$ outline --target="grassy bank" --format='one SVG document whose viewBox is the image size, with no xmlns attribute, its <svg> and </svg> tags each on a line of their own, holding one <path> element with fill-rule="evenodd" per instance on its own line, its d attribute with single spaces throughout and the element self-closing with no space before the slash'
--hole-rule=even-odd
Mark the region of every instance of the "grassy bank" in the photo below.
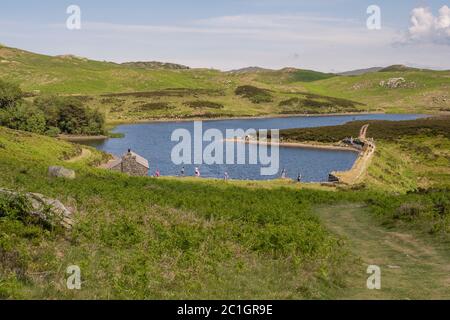
<svg viewBox="0 0 450 320">
<path fill-rule="evenodd" d="M 299 142 L 306 141 L 325 143 L 333 143 L 348 137 L 357 137 L 362 125 L 369 123 L 368 137 L 376 139 L 377 151 L 363 183 L 369 188 L 391 192 L 398 192 L 402 193 L 419 189 L 440 188 L 448 188 L 450 184 L 450 118 L 446 116 L 397 122 L 387 121 L 357 121 L 338 126 L 315 128 L 308 128 L 283 130 L 280 137 L 285 141 Z"/>
</svg>

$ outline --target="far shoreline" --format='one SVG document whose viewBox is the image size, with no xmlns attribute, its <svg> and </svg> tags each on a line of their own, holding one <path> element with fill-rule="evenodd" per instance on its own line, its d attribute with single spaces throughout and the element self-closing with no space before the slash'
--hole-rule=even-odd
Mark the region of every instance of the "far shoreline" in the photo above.
<svg viewBox="0 0 450 320">
<path fill-rule="evenodd" d="M 95 135 L 91 136 L 81 135 L 59 135 L 57 138 L 64 141 L 75 142 L 94 141 L 102 141 L 111 138 L 105 135 Z"/>
<path fill-rule="evenodd" d="M 196 118 L 183 119 L 171 118 L 165 118 L 157 119 L 114 121 L 107 123 L 106 125 L 110 133 L 119 126 L 124 125 L 150 124 L 161 123 L 182 123 L 199 121 L 208 122 L 232 120 L 247 120 L 270 119 L 272 118 L 277 119 L 301 117 L 308 118 L 319 117 L 342 116 L 353 116 L 376 115 L 403 114 L 414 114 L 426 117 L 434 116 L 431 114 L 409 113 L 397 113 L 375 112 L 353 112 L 349 113 L 338 113 L 316 114 L 296 114 L 282 115 L 278 114 L 272 115 L 248 116 L 227 117 L 209 118 L 200 117 Z M 58 135 L 59 139 L 71 142 L 101 141 L 113 138 L 121 138 L 119 137 L 112 137 L 108 135 L 96 135 L 92 136 L 78 135 Z"/>
<path fill-rule="evenodd" d="M 122 121 L 112 121 L 106 124 L 114 128 L 120 125 L 143 124 L 159 123 L 172 122 L 176 123 L 179 122 L 186 122 L 201 121 L 208 122 L 230 120 L 255 120 L 259 119 L 282 118 L 309 117 L 316 117 L 339 116 L 375 115 L 392 114 L 411 114 L 409 113 L 397 113 L 375 112 L 353 112 L 351 113 L 338 113 L 316 114 L 296 114 L 282 115 L 278 114 L 270 115 L 243 116 L 229 117 L 205 118 L 206 117 L 190 118 L 184 118 L 180 119 L 176 118 L 166 118 L 154 119 Z"/>
</svg>

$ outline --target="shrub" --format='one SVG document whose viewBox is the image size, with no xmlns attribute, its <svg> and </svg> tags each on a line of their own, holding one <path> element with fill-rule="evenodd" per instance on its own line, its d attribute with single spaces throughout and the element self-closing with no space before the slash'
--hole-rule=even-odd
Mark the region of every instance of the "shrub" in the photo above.
<svg viewBox="0 0 450 320">
<path fill-rule="evenodd" d="M 222 109 L 225 107 L 221 104 L 209 101 L 202 100 L 199 100 L 195 101 L 188 101 L 183 104 L 191 108 L 196 109 L 208 108 L 209 109 Z"/>
<path fill-rule="evenodd" d="M 424 210 L 424 206 L 418 203 L 411 203 L 407 202 L 402 204 L 397 208 L 397 209 L 394 214 L 394 218 L 396 219 L 400 219 L 413 220 L 419 216 Z"/>
<path fill-rule="evenodd" d="M 49 96 L 39 98 L 34 101 L 34 105 L 46 115 L 46 124 L 48 128 L 52 127 L 59 128 L 60 132 L 68 134 L 84 134 L 88 135 L 105 134 L 105 119 L 103 114 L 96 110 L 93 110 L 85 106 L 79 99 L 71 97 L 63 97 Z"/>
<path fill-rule="evenodd" d="M 263 89 L 248 85 L 244 86 L 241 86 L 236 89 L 235 92 L 236 95 L 241 96 L 247 98 L 252 102 L 257 104 L 260 103 L 268 102 L 272 102 L 273 100 L 272 96 L 269 90 Z"/>
<path fill-rule="evenodd" d="M 15 106 L 22 98 L 23 94 L 19 86 L 0 80 L 0 109 L 2 109 Z"/>
<path fill-rule="evenodd" d="M 152 103 L 146 103 L 136 108 L 136 111 L 146 111 L 163 110 L 167 110 L 172 108 L 168 103 L 164 102 L 156 102 Z"/>
<path fill-rule="evenodd" d="M 44 133 L 46 129 L 46 121 L 45 116 L 43 112 L 37 109 L 32 106 L 26 105 L 19 105 L 11 107 L 5 109 L 0 112 L 0 124 L 7 127 L 17 130 L 27 131 L 40 134 Z"/>
<path fill-rule="evenodd" d="M 61 132 L 61 130 L 59 128 L 55 127 L 49 127 L 45 133 L 48 136 L 53 137 L 57 137 Z"/>
</svg>

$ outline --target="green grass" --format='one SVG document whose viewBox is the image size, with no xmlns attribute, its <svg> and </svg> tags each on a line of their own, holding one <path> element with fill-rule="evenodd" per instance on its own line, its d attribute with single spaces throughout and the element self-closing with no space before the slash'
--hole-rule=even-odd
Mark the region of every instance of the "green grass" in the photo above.
<svg viewBox="0 0 450 320">
<path fill-rule="evenodd" d="M 63 160 L 80 153 L 79 149 L 70 144 L 52 139 L 0 128 L 0 142 L 3 147 L 0 164 L 0 186 L 20 191 L 38 192 L 59 199 L 77 211 L 75 230 L 66 234 L 54 234 L 9 218 L 0 218 L 0 252 L 5 257 L 0 265 L 0 293 L 3 298 L 272 298 L 324 298 L 329 296 L 335 286 L 339 285 L 340 271 L 338 267 L 345 259 L 345 249 L 338 249 L 339 241 L 323 228 L 316 218 L 309 213 L 309 197 L 323 197 L 320 191 L 314 191 L 305 198 L 294 190 L 289 191 L 239 187 L 218 182 L 211 182 L 207 185 L 190 182 L 136 178 L 88 167 L 87 164 L 102 158 L 102 154 L 92 150 L 94 159 L 86 159 L 79 163 L 70 163 Z M 79 292 L 68 291 L 65 287 L 65 267 L 76 264 L 82 268 L 83 290 Z M 46 174 L 48 166 L 60 164 L 76 170 L 77 178 L 72 181 L 50 179 Z"/>
<path fill-rule="evenodd" d="M 431 118 L 426 118 L 407 121 L 355 121 L 343 125 L 315 128 L 306 128 L 282 130 L 280 134 L 281 138 L 286 141 L 302 142 L 309 141 L 324 143 L 334 143 L 349 137 L 357 137 L 361 128 L 364 124 L 370 124 L 367 134 L 369 138 L 374 138 L 377 146 L 377 151 L 364 182 L 371 188 L 392 192 L 405 192 L 425 188 L 450 188 L 450 118 L 445 116 Z"/>
<path fill-rule="evenodd" d="M 394 72 L 379 72 L 369 73 L 359 76 L 352 76 L 336 77 L 324 80 L 303 84 L 305 88 L 314 93 L 349 99 L 367 104 L 366 110 L 394 112 L 427 113 L 436 113 L 450 110 L 449 90 L 450 86 L 450 71 L 409 70 Z M 379 82 L 398 77 L 403 77 L 411 87 L 407 88 L 389 89 L 381 86 Z"/>
<path fill-rule="evenodd" d="M 345 138 L 353 137 L 355 138 L 359 136 L 360 130 L 363 125 L 369 124 L 368 137 L 378 140 L 386 140 L 390 141 L 400 139 L 406 137 L 414 137 L 420 135 L 431 137 L 437 137 L 441 136 L 450 139 L 450 117 L 445 116 L 440 117 L 422 118 L 414 120 L 400 121 L 382 121 L 378 120 L 362 121 L 353 121 L 342 125 L 321 127 L 309 128 L 289 129 L 280 131 L 280 137 L 285 140 L 290 141 L 315 141 L 328 143 L 342 140 Z"/>
<path fill-rule="evenodd" d="M 429 236 L 420 236 L 410 230 L 388 228 L 382 225 L 370 212 L 367 207 L 356 204 L 341 205 L 320 207 L 315 210 L 316 214 L 328 228 L 348 241 L 352 254 L 358 258 L 349 273 L 346 285 L 338 294 L 339 299 L 380 299 L 384 300 L 395 299 L 399 300 L 412 299 L 450 299 L 450 290 L 448 286 L 450 259 L 448 243 L 431 240 Z M 369 276 L 366 272 L 369 265 L 378 265 L 381 269 L 381 290 L 368 290 L 365 285 Z"/>
<path fill-rule="evenodd" d="M 303 114 L 361 112 L 374 111 L 396 113 L 441 113 L 450 111 L 450 98 L 448 94 L 450 86 L 450 72 L 413 69 L 392 69 L 385 72 L 377 72 L 356 76 L 338 76 L 307 70 L 288 68 L 276 71 L 267 71 L 236 73 L 228 73 L 207 69 L 193 69 L 183 70 L 139 68 L 132 66 L 72 57 L 52 57 L 0 46 L 0 79 L 17 83 L 31 96 L 49 94 L 72 95 L 82 96 L 90 107 L 98 108 L 107 114 L 108 123 L 143 121 L 155 119 L 209 118 L 229 117 L 262 116 L 284 114 Z M 147 103 L 164 103 L 174 107 L 163 110 L 143 111 L 134 112 L 133 105 L 138 102 Z M 389 89 L 380 86 L 380 82 L 394 77 L 403 77 L 407 80 L 408 88 Z M 224 106 L 215 110 L 210 108 L 192 109 L 184 104 L 198 99 Z M 247 86 L 258 88 L 262 93 L 250 99 L 246 96 L 235 96 L 235 89 Z M 286 105 L 286 101 L 297 101 L 292 105 Z M 305 94 L 317 96 L 305 99 Z M 109 98 L 117 98 L 115 102 Z"/>
</svg>

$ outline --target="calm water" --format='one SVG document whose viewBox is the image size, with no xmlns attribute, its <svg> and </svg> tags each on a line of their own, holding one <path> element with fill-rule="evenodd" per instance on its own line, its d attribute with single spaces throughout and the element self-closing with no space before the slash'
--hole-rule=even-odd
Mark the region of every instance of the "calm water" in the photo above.
<svg viewBox="0 0 450 320">
<path fill-rule="evenodd" d="M 224 172 L 228 172 L 231 179 L 267 180 L 280 177 L 281 171 L 285 168 L 288 177 L 295 179 L 301 173 L 304 182 L 315 182 L 326 181 L 330 172 L 350 169 L 358 156 L 356 152 L 295 148 L 286 148 L 280 147 L 280 159 L 279 172 L 272 176 L 261 176 L 260 169 L 262 165 L 185 165 L 186 175 L 193 175 L 195 167 L 199 167 L 202 177 L 223 178 Z M 171 141 L 172 132 L 177 129 L 183 128 L 193 132 L 194 122 L 165 122 L 163 123 L 153 123 L 126 125 L 119 126 L 113 131 L 125 134 L 123 139 L 111 139 L 103 141 L 89 142 L 89 144 L 101 150 L 120 156 L 129 148 L 148 159 L 150 163 L 150 175 L 154 174 L 159 169 L 162 175 L 175 176 L 179 175 L 182 167 L 173 164 L 171 157 L 172 148 L 178 143 Z M 218 129 L 225 134 L 225 129 L 280 129 L 314 127 L 337 125 L 356 120 L 390 120 L 395 121 L 416 119 L 423 116 L 410 114 L 394 115 L 377 115 L 340 116 L 321 116 L 278 118 L 209 121 L 203 121 L 203 132 L 212 128 Z M 255 145 L 246 145 L 247 157 L 250 148 L 259 148 Z M 203 147 L 207 146 L 210 142 L 204 142 Z"/>
</svg>

